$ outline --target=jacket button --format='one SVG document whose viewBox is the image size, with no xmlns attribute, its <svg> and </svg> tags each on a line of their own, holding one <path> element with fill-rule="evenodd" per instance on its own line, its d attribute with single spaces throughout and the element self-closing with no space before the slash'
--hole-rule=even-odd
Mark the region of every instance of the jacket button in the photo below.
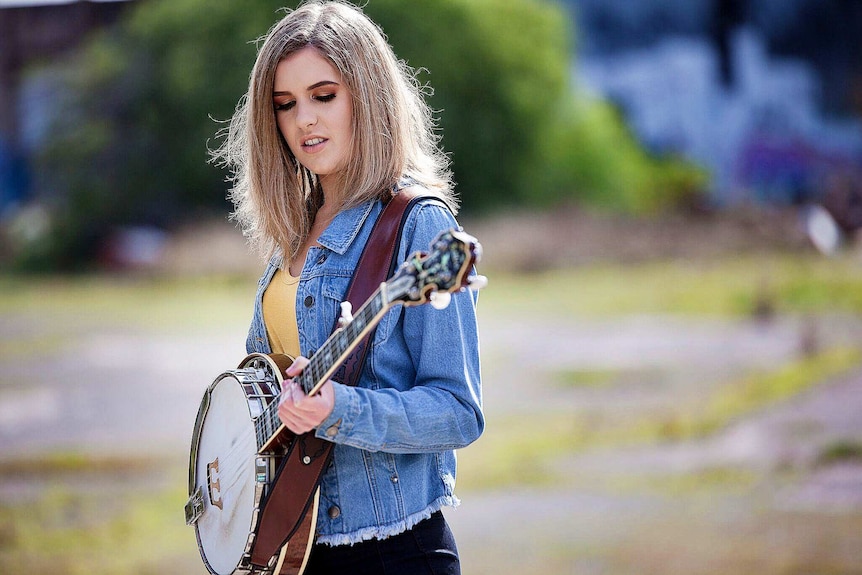
<svg viewBox="0 0 862 575">
<path fill-rule="evenodd" d="M 314 303 L 314 298 L 310 295 L 305 297 L 304 302 L 305 307 L 308 308 L 312 307 Z"/>
<path fill-rule="evenodd" d="M 334 505 L 328 509 L 328 515 L 331 519 L 335 519 L 339 517 L 340 515 L 340 509 L 338 506 Z"/>
<path fill-rule="evenodd" d="M 392 475 L 391 478 L 392 483 L 398 483 L 399 479 L 397 475 Z"/>
</svg>

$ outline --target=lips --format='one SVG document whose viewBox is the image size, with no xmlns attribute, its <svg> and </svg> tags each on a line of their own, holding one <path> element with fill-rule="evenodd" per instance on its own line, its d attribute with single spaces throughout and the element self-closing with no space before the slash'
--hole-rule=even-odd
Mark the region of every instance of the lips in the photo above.
<svg viewBox="0 0 862 575">
<path fill-rule="evenodd" d="M 320 146 L 327 141 L 325 138 L 318 137 L 314 137 L 302 141 L 302 147 L 308 151 L 312 151 Z"/>
</svg>

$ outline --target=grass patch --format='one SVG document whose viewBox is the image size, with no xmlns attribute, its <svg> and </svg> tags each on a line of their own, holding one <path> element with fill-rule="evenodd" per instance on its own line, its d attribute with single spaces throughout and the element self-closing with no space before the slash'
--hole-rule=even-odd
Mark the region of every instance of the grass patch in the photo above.
<svg viewBox="0 0 862 575">
<path fill-rule="evenodd" d="M 817 463 L 823 465 L 828 465 L 848 461 L 856 462 L 857 463 L 862 462 L 862 441 L 847 439 L 843 439 L 831 443 L 825 446 L 818 455 Z"/>
<path fill-rule="evenodd" d="M 859 348 L 839 347 L 791 362 L 775 370 L 756 373 L 723 388 L 711 401 L 706 411 L 704 419 L 700 427 L 707 432 L 725 425 L 735 418 L 791 397 L 818 384 L 825 383 L 859 365 L 862 360 L 862 352 Z"/>
<path fill-rule="evenodd" d="M 635 383 L 640 385 L 647 381 L 651 385 L 657 385 L 661 383 L 665 375 L 660 369 L 646 367 L 642 368 L 626 368 L 622 369 L 604 368 L 578 368 L 562 369 L 549 374 L 553 384 L 561 388 L 576 389 L 603 389 L 615 386 Z"/>
<path fill-rule="evenodd" d="M 701 496 L 711 498 L 719 494 L 745 494 L 762 479 L 761 475 L 752 470 L 738 467 L 717 466 L 684 473 L 638 474 L 619 475 L 603 478 L 602 484 L 619 492 L 641 492 L 645 490 L 673 497 L 681 496 L 688 497 L 696 497 Z"/>
<path fill-rule="evenodd" d="M 531 275 L 490 274 L 490 284 L 482 294 L 482 305 L 496 312 L 571 314 L 586 316 L 601 316 L 631 314 L 690 314 L 733 317 L 746 316 L 765 309 L 781 313 L 837 312 L 862 314 L 862 266 L 850 255 L 834 258 L 824 258 L 814 255 L 765 254 L 761 256 L 750 256 L 702 261 L 665 261 L 626 265 L 598 264 Z"/>
<path fill-rule="evenodd" d="M 799 255 L 767 254 L 701 261 L 670 260 L 628 265 L 598 264 L 529 275 L 490 272 L 490 285 L 480 296 L 483 313 L 496 314 L 542 313 L 593 316 L 657 313 L 723 316 L 746 316 L 765 306 L 780 313 L 810 313 L 814 312 L 862 314 L 862 266 L 850 255 L 828 259 L 813 254 Z M 241 276 L 181 277 L 147 277 L 96 275 L 80 276 L 0 276 L 0 316 L 25 311 L 60 322 L 124 322 L 153 327 L 198 325 L 211 327 L 228 322 L 247 322 L 250 316 L 257 278 Z"/>
<path fill-rule="evenodd" d="M 68 474 L 75 475 L 86 474 L 96 476 L 109 473 L 112 477 L 150 473 L 153 469 L 163 468 L 166 462 L 160 458 L 153 458 L 113 456 L 102 456 L 77 452 L 55 452 L 37 456 L 0 459 L 0 480 L 11 477 L 20 478 L 49 478 Z"/>
<path fill-rule="evenodd" d="M 668 514 L 629 534 L 608 552 L 607 572 L 622 575 L 722 575 L 731 573 L 735 575 L 842 575 L 862 573 L 862 556 L 859 552 L 859 534 L 862 530 L 862 514 L 814 514 L 768 511 L 750 505 L 733 510 L 689 507 L 674 515 Z"/>
<path fill-rule="evenodd" d="M 182 328 L 187 329 L 197 328 L 208 329 L 250 321 L 253 299 L 256 288 L 256 279 L 235 277 L 141 278 L 106 275 L 30 277 L 0 275 L 0 316 L 27 313 L 30 318 L 37 318 L 54 331 L 72 331 L 95 325 L 133 326 L 148 329 Z"/>
<path fill-rule="evenodd" d="M 0 460 L 0 573 L 122 575 L 203 572 L 192 529 L 183 524 L 182 510 L 187 482 L 183 465 L 163 461 L 57 452 L 38 458 Z M 490 287 L 482 292 L 480 310 L 489 317 L 537 317 L 617 316 L 624 314 L 689 314 L 719 316 L 747 316 L 764 303 L 778 313 L 862 313 L 862 265 L 849 258 L 766 256 L 692 263 L 672 261 L 626 266 L 598 265 L 526 276 L 491 273 Z M 562 475 L 558 458 L 591 449 L 695 438 L 714 432 L 739 417 L 770 406 L 859 365 L 859 349 L 834 349 L 728 383 L 697 407 L 677 406 L 676 411 L 648 417 L 639 412 L 611 416 L 611 409 L 580 418 L 552 404 L 547 411 L 503 416 L 489 412 L 487 433 L 459 457 L 459 489 L 476 490 L 522 485 L 559 487 L 578 481 Z M 18 278 L 0 275 L 0 316 L 11 321 L 0 326 L 0 360 L 20 362 L 32 349 L 47 355 L 81 334 L 80 327 L 141 329 L 163 334 L 224 329 L 246 329 L 257 278 L 119 278 L 104 276 Z M 676 495 L 697 495 L 700 487 L 746 490 L 757 478 L 735 470 L 716 469 L 680 476 L 632 479 L 631 489 L 646 487 Z M 554 375 L 559 386 L 601 390 L 629 379 L 630 372 L 609 370 L 569 370 Z M 688 517 L 680 519 L 679 540 L 659 526 L 649 532 L 667 543 L 652 572 L 664 573 L 688 528 Z M 822 462 L 859 460 L 862 444 L 839 441 L 823 450 Z M 826 531 L 849 550 L 861 524 L 840 518 L 844 524 Z M 695 548 L 681 572 L 704 571 L 701 553 Z M 652 549 L 652 540 L 632 548 L 633 573 L 641 557 Z M 746 572 L 726 563 L 713 572 Z M 757 547 L 775 548 L 769 540 Z M 727 558 L 737 552 L 728 545 Z M 733 543 L 748 544 L 744 536 Z"/>
<path fill-rule="evenodd" d="M 24 467 L 30 473 L 46 474 L 39 480 L 28 482 L 30 495 L 0 502 L 0 573 L 92 575 L 142 575 L 173 572 L 196 572 L 202 569 L 195 544 L 193 530 L 185 525 L 182 516 L 182 505 L 186 498 L 184 481 L 178 468 L 149 467 L 145 473 L 138 464 L 129 461 L 123 462 L 122 474 L 136 470 L 134 482 L 123 482 L 104 468 L 118 461 L 97 460 L 81 455 L 59 455 L 48 459 L 34 472 L 31 461 L 3 462 L 2 473 L 5 478 Z M 60 470 L 59 476 L 48 475 L 51 470 Z"/>
<path fill-rule="evenodd" d="M 618 381 L 621 373 L 617 370 L 607 369 L 571 369 L 558 372 L 552 376 L 555 382 L 562 387 L 573 388 L 598 388 L 607 387 Z"/>
<path fill-rule="evenodd" d="M 658 417 L 636 421 L 627 429 L 623 428 L 616 434 L 608 434 L 626 443 L 668 441 L 692 439 L 706 436 L 726 426 L 736 419 L 790 398 L 817 385 L 826 384 L 833 379 L 859 366 L 862 361 L 862 350 L 850 347 L 839 347 L 790 362 L 773 370 L 756 372 L 724 385 L 699 408 L 690 408 Z"/>
<path fill-rule="evenodd" d="M 827 259 L 814 255 L 766 254 L 704 261 L 661 261 L 628 265 L 598 264 L 530 275 L 491 272 L 490 285 L 481 295 L 483 313 L 498 314 L 540 313 L 600 316 L 631 314 L 689 314 L 719 316 L 746 316 L 764 308 L 781 313 L 862 313 L 862 267 L 851 255 Z M 99 322 L 128 323 L 145 327 L 185 326 L 198 325 L 204 328 L 249 320 L 257 278 L 241 276 L 184 277 L 135 277 L 100 275 L 76 276 L 0 276 L 0 316 L 25 311 L 59 322 L 82 322 L 88 325 Z"/>
<path fill-rule="evenodd" d="M 19 335 L 17 339 L 10 339 L 8 340 L 0 339 L 0 362 L 8 362 L 19 361 L 24 358 L 29 358 L 42 356 L 60 351 L 69 343 L 69 338 L 56 334 L 44 335 L 37 337 L 22 337 Z M 0 381 L 2 381 L 2 376 L 0 376 Z"/>
<path fill-rule="evenodd" d="M 759 372 L 725 384 L 699 408 L 681 407 L 679 411 L 668 414 L 636 418 L 579 417 L 567 412 L 550 411 L 538 414 L 516 415 L 489 421 L 485 434 L 476 445 L 464 450 L 464 457 L 459 460 L 459 485 L 467 489 L 499 488 L 512 485 L 551 485 L 566 481 L 553 470 L 552 463 L 558 457 L 591 449 L 639 445 L 701 438 L 717 431 L 739 418 L 787 399 L 816 385 L 827 383 L 832 379 L 862 364 L 862 351 L 855 348 L 837 348 L 791 362 L 772 371 Z"/>
<path fill-rule="evenodd" d="M 592 443 L 592 430 L 569 413 L 559 412 L 547 412 L 526 416 L 514 415 L 488 421 L 485 433 L 477 442 L 462 451 L 463 456 L 459 455 L 458 479 L 459 489 L 492 489 L 515 485 L 551 485 L 561 482 L 549 466 L 555 456 L 580 451 Z"/>
</svg>

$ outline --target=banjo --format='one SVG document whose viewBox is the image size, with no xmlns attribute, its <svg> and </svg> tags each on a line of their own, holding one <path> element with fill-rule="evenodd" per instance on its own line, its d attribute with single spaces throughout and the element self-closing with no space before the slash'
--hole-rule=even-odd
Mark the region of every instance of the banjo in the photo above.
<svg viewBox="0 0 862 575">
<path fill-rule="evenodd" d="M 236 368 L 220 374 L 205 391 L 198 411 L 191 442 L 189 474 L 189 499 L 185 506 L 186 524 L 194 526 L 199 550 L 208 572 L 214 575 L 245 575 L 302 574 L 314 539 L 319 493 L 317 488 L 308 501 L 304 518 L 285 544 L 263 564 L 252 560 L 254 546 L 260 534 L 261 520 L 278 471 L 298 439 L 278 419 L 277 408 L 285 369 L 293 359 L 283 355 L 250 354 Z M 483 276 L 470 275 L 471 268 L 481 258 L 481 246 L 476 239 L 462 231 L 451 229 L 440 234 L 432 243 L 430 253 L 414 253 L 371 296 L 353 315 L 349 302 L 342 303 L 339 327 L 309 360 L 309 364 L 295 380 L 307 395 L 315 394 L 389 310 L 399 304 L 411 306 L 429 303 L 438 310 L 447 306 L 452 294 L 468 287 L 477 291 L 488 282 Z M 289 476 L 278 480 L 279 490 L 291 487 Z"/>
</svg>

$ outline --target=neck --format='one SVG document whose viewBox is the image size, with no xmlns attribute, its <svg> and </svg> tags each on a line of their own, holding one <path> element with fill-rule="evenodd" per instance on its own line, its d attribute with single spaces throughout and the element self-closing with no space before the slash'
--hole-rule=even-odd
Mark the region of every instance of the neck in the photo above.
<svg viewBox="0 0 862 575">
<path fill-rule="evenodd" d="M 331 207 L 327 204 L 325 204 L 319 208 L 315 216 L 308 238 L 310 244 L 313 244 L 328 226 L 338 213 L 339 210 L 335 207 Z"/>
<path fill-rule="evenodd" d="M 324 205 L 337 206 L 342 205 L 349 192 L 352 187 L 348 185 L 345 170 L 340 170 L 333 173 L 322 175 L 318 175 L 318 183 L 324 199 Z"/>
<path fill-rule="evenodd" d="M 340 211 L 338 203 L 331 201 L 325 201 L 324 204 L 319 207 L 315 216 L 314 224 L 317 225 L 322 222 L 330 222 L 338 213 Z"/>
</svg>

